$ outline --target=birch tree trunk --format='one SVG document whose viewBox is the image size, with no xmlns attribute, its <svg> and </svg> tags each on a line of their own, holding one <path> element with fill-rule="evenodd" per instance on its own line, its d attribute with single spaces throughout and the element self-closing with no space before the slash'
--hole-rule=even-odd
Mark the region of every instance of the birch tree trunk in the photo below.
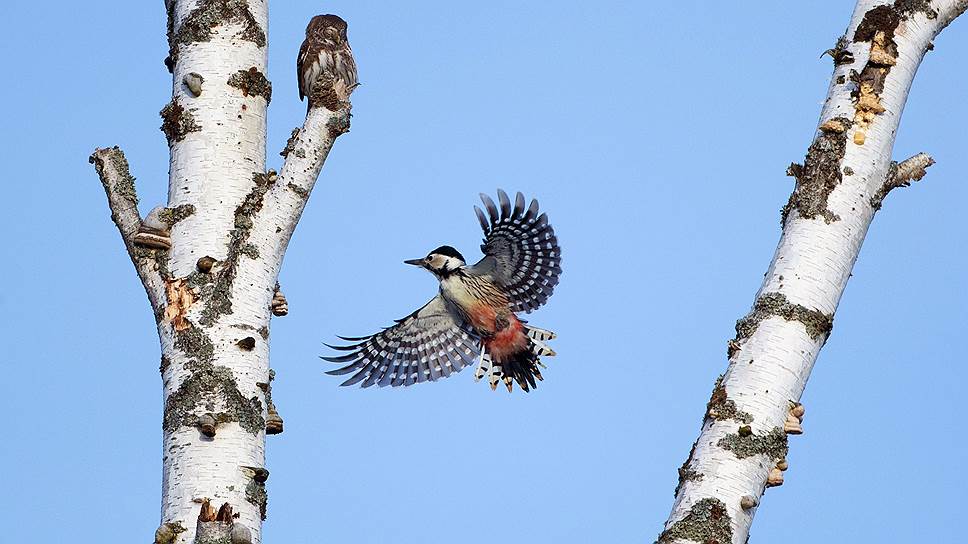
<svg viewBox="0 0 968 544">
<path fill-rule="evenodd" d="M 165 404 L 161 525 L 154 536 L 157 543 L 261 542 L 261 525 L 266 515 L 265 435 L 282 432 L 282 421 L 272 402 L 269 357 L 270 315 L 285 315 L 285 299 L 277 290 L 277 279 L 287 245 L 328 153 L 336 138 L 349 129 L 349 101 L 311 102 L 303 127 L 294 131 L 284 150 L 285 162 L 280 173 L 266 170 L 266 115 L 272 87 L 266 77 L 268 0 L 166 0 L 170 57 L 165 62 L 173 76 L 172 101 L 160 111 L 171 154 L 167 206 L 154 209 L 143 221 L 139 216 L 134 181 L 122 151 L 116 147 L 97 149 L 91 157 L 106 192 L 110 208 L 127 250 L 144 285 L 155 316 L 161 347 L 161 369 Z"/>
<path fill-rule="evenodd" d="M 796 178 L 796 187 L 782 213 L 783 233 L 750 313 L 736 323 L 736 337 L 728 343 L 728 371 L 717 381 L 706 410 L 701 433 L 680 470 L 674 507 L 657 542 L 746 543 L 752 521 L 765 488 L 780 485 L 786 468 L 787 436 L 800 434 L 805 408 L 798 403 L 815 361 L 831 331 L 834 315 L 873 216 L 889 191 L 921 178 L 933 161 L 922 153 L 897 165 L 890 158 L 903 107 L 921 59 L 939 33 L 968 7 L 968 0 L 859 0 L 845 34 L 830 51 L 835 67 L 818 130 L 802 164 L 792 164 L 787 173 Z"/>
</svg>

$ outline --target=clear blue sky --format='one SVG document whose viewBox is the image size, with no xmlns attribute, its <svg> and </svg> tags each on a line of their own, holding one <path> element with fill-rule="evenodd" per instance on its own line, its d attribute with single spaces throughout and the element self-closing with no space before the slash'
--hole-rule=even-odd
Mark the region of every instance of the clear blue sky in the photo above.
<svg viewBox="0 0 968 544">
<path fill-rule="evenodd" d="M 751 303 L 779 236 L 779 211 L 794 183 L 783 174 L 790 161 L 800 161 L 810 141 L 832 69 L 830 58 L 818 58 L 846 27 L 851 2 L 462 2 L 275 2 L 271 5 L 269 159 L 277 169 L 287 135 L 303 118 L 292 67 L 305 24 L 314 13 L 333 12 L 347 19 L 363 85 L 354 95 L 353 131 L 339 139 L 294 238 L 281 277 L 292 313 L 272 323 L 274 395 L 287 431 L 268 440 L 269 514 L 264 537 L 271 542 L 520 543 L 652 542 L 670 510 L 677 471 L 696 435 L 714 378 L 725 369 L 726 340 Z M 0 462 L 4 470 L 0 512 L 5 542 L 148 542 L 159 520 L 162 404 L 155 325 L 87 158 L 95 146 L 123 145 L 137 177 L 144 212 L 166 198 L 168 153 L 157 112 L 170 98 L 162 1 L 53 2 L 6 5 L 4 115 L 0 144 L 5 170 L 0 309 L 5 426 Z M 805 395 L 805 435 L 792 439 L 785 485 L 767 492 L 752 532 L 752 542 L 956 542 L 964 537 L 966 349 L 965 228 L 968 27 L 960 20 L 944 33 L 921 67 L 898 135 L 896 158 L 928 150 L 938 162 L 919 185 L 892 193 L 877 216 Z M 476 259 L 480 233 L 472 209 L 477 193 L 499 187 L 539 197 L 563 246 L 563 279 L 552 301 L 529 319 L 560 334 L 543 384 L 531 395 L 494 393 L 467 372 L 432 385 L 390 390 L 340 389 L 317 357 L 334 334 L 370 333 L 423 304 L 437 289 L 431 276 L 400 263 L 447 242 Z"/>
</svg>

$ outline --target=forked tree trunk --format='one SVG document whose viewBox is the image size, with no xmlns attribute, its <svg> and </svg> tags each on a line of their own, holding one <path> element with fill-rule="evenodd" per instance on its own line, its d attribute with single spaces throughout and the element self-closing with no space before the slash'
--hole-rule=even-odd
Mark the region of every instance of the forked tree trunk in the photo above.
<svg viewBox="0 0 968 544">
<path fill-rule="evenodd" d="M 168 204 L 140 219 L 135 186 L 123 153 L 117 147 L 96 150 L 91 157 L 106 191 L 113 218 L 147 292 L 156 319 L 162 352 L 161 369 L 165 398 L 162 507 L 161 524 L 155 536 L 157 542 L 204 542 L 232 537 L 232 542 L 260 542 L 266 503 L 265 435 L 282 431 L 282 422 L 271 401 L 269 353 L 270 315 L 285 315 L 285 304 L 276 282 L 287 245 L 332 144 L 349 126 L 350 103 L 341 100 L 309 109 L 303 128 L 295 130 L 283 152 L 286 158 L 281 172 L 266 171 L 266 114 L 272 86 L 266 78 L 268 0 L 168 0 L 169 69 L 173 76 L 172 101 L 160 112 L 171 153 Z"/>
<path fill-rule="evenodd" d="M 923 153 L 897 165 L 890 158 L 901 114 L 917 68 L 939 32 L 968 7 L 968 0 L 859 0 L 846 33 L 829 52 L 836 65 L 816 136 L 802 164 L 792 164 L 787 174 L 796 178 L 796 187 L 783 211 L 781 240 L 750 313 L 736 323 L 736 337 L 728 343 L 728 369 L 715 386 L 705 414 L 701 433 L 681 469 L 673 509 L 658 542 L 745 543 L 764 488 L 781 485 L 786 468 L 787 435 L 800 434 L 804 408 L 798 403 L 814 363 L 831 330 L 835 312 L 872 219 L 889 191 L 921 178 L 933 161 Z"/>
</svg>

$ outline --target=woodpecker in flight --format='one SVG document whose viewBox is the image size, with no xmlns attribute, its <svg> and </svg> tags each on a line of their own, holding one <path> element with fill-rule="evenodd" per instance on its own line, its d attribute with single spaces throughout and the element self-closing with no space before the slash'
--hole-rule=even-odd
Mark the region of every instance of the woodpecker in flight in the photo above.
<svg viewBox="0 0 968 544">
<path fill-rule="evenodd" d="M 475 211 L 485 234 L 481 249 L 485 257 L 469 267 L 460 253 L 451 246 L 441 246 L 422 258 L 404 262 L 430 271 L 440 282 L 439 294 L 424 306 L 381 332 L 365 337 L 339 337 L 351 345 L 329 347 L 349 354 L 322 359 L 347 365 L 327 373 L 333 375 L 354 374 L 340 385 L 382 386 L 406 386 L 449 376 L 478 361 L 475 380 L 487 376 L 492 390 L 502 381 L 510 393 L 515 381 L 526 392 L 537 386 L 535 380 L 542 380 L 540 356 L 552 356 L 556 353 L 545 343 L 556 335 L 528 324 L 516 316 L 517 312 L 529 313 L 546 303 L 559 281 L 561 256 L 554 230 L 534 199 L 526 209 L 524 195 L 517 193 L 513 206 L 507 194 L 498 189 L 498 205 L 488 195 L 480 194 L 487 215 L 475 205 Z"/>
</svg>

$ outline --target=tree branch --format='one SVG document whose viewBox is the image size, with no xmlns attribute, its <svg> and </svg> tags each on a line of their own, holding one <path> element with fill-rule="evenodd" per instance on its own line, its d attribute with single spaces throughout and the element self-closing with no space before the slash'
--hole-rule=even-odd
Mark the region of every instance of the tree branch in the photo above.
<svg viewBox="0 0 968 544">
<path fill-rule="evenodd" d="M 255 268 L 269 266 L 278 273 L 290 240 L 329 153 L 337 138 L 349 130 L 351 105 L 347 97 L 337 97 L 327 73 L 315 85 L 315 93 L 325 94 L 328 89 L 333 100 L 313 100 L 302 127 L 294 130 L 281 154 L 285 157 L 281 172 L 276 175 L 271 171 L 267 176 L 270 186 L 264 196 L 261 206 L 253 216 L 249 241 L 254 247 L 254 251 L 263 257 L 264 262 L 260 263 L 250 260 L 239 263 L 239 277 L 246 276 Z M 273 297 L 273 290 L 266 294 Z M 266 298 L 267 305 L 272 303 Z"/>
<path fill-rule="evenodd" d="M 729 367 L 717 382 L 708 403 L 699 438 L 680 470 L 674 507 L 657 542 L 663 544 L 694 542 L 745 543 L 765 489 L 783 484 L 789 436 L 801 434 L 805 408 L 798 402 L 820 351 L 832 331 L 834 316 L 874 214 L 887 192 L 921 177 L 932 161 L 924 153 L 896 165 L 890 157 L 904 105 L 921 59 L 939 32 L 968 7 L 968 0 L 934 0 L 926 3 L 897 0 L 858 0 L 847 31 L 832 51 L 834 71 L 817 132 L 802 164 L 792 164 L 787 173 L 796 178 L 796 187 L 782 211 L 782 236 L 751 311 L 736 323 L 736 337 L 728 342 Z"/>
<path fill-rule="evenodd" d="M 899 163 L 893 162 L 884 183 L 870 199 L 871 206 L 876 210 L 881 209 L 883 201 L 892 189 L 909 186 L 912 181 L 920 181 L 926 174 L 926 169 L 936 163 L 932 157 L 922 152 Z"/>
<path fill-rule="evenodd" d="M 127 251 L 143 284 L 155 314 L 165 305 L 165 293 L 164 282 L 159 270 L 158 258 L 167 260 L 166 251 L 141 247 L 135 241 L 142 224 L 137 206 L 138 202 L 135 185 L 135 178 L 131 175 L 128 163 L 121 149 L 116 146 L 111 148 L 99 148 L 89 157 L 89 162 L 94 165 L 105 191 L 107 197 L 112 219 L 118 228 Z"/>
<path fill-rule="evenodd" d="M 271 246 L 265 248 L 271 254 L 280 254 L 284 253 L 329 153 L 337 138 L 350 130 L 351 105 L 348 100 L 340 103 L 334 111 L 321 106 L 311 108 L 308 112 L 302 128 L 294 131 L 283 152 L 285 161 L 279 176 L 280 181 L 275 191 L 269 195 L 266 205 L 267 210 L 283 210 L 281 229 L 279 235 Z"/>
</svg>

